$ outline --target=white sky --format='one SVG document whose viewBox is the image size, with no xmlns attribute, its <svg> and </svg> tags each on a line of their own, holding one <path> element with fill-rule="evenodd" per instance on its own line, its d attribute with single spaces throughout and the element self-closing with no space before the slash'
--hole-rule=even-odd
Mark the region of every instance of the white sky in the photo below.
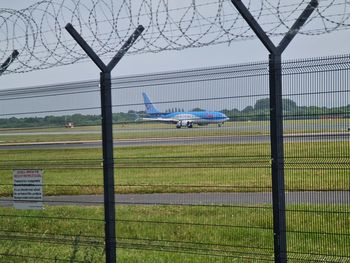
<svg viewBox="0 0 350 263">
<path fill-rule="evenodd" d="M 231 43 L 199 48 L 193 48 L 180 51 L 169 51 L 158 53 L 151 53 L 139 55 L 125 56 L 112 72 L 112 77 L 186 69 L 261 61 L 267 61 L 268 52 L 258 39 L 253 40 L 232 42 Z M 95 80 L 99 78 L 99 70 L 91 61 L 73 65 L 56 67 L 27 73 L 3 75 L 0 78 L 0 89 L 8 89 L 19 88 L 87 80 Z M 283 54 L 285 60 L 345 54 L 350 54 L 350 31 L 343 30 L 317 36 L 311 36 L 297 35 Z M 97 95 L 83 97 L 67 97 L 46 99 L 15 101 L 1 101 L 0 106 L 0 113 L 32 112 L 50 109 L 61 109 L 98 106 L 100 102 Z M 210 110 L 221 110 L 225 108 L 231 109 L 236 108 L 242 109 L 248 105 L 254 105 L 256 97 L 244 100 L 223 101 L 222 104 L 205 102 L 188 105 L 184 104 L 180 105 L 187 110 L 197 106 Z M 147 90 L 154 101 L 170 101 L 174 99 L 182 99 L 189 96 L 197 97 L 202 94 L 191 95 L 191 91 L 183 92 L 167 89 L 163 92 L 152 88 Z M 145 90 L 136 89 L 127 93 L 114 95 L 114 104 L 129 103 L 140 103 L 140 106 L 132 109 L 143 110 L 141 92 Z M 324 101 L 323 105 L 347 105 L 349 102 L 347 98 L 334 98 L 333 102 L 326 98 L 316 97 L 311 98 L 313 104 Z M 10 1 L 0 0 L 1 7 L 5 7 L 5 1 L 8 7 L 23 6 L 23 1 L 16 0 Z M 309 105 L 310 101 L 304 101 L 309 98 L 296 98 L 298 105 Z M 117 112 L 130 110 L 124 107 L 115 109 Z M 158 105 L 164 109 L 173 105 Z M 273 39 L 274 43 L 278 44 L 279 39 Z M 65 114 L 58 111 L 58 115 Z M 127 102 L 126 98 L 133 100 Z M 33 0 L 27 0 L 29 4 Z"/>
<path fill-rule="evenodd" d="M 205 67 L 267 60 L 268 53 L 258 39 L 246 41 L 232 42 L 230 46 L 226 44 L 200 48 L 195 48 L 178 51 L 169 51 L 153 54 L 153 53 L 129 56 L 125 56 L 113 71 L 111 76 L 118 76 L 176 70 L 188 69 L 200 67 Z M 86 62 L 73 65 L 57 67 L 49 69 L 26 73 L 3 75 L 0 79 L 0 85 L 1 89 L 7 89 L 12 88 L 83 80 L 99 79 L 99 69 L 91 62 Z M 350 53 L 350 31 L 340 31 L 318 36 L 297 36 L 283 54 L 283 59 L 291 59 L 344 54 Z"/>
<path fill-rule="evenodd" d="M 225 44 L 207 47 L 186 49 L 181 51 L 168 51 L 160 53 L 153 53 L 129 56 L 125 56 L 112 73 L 112 76 L 119 76 L 177 70 L 232 64 L 261 61 L 267 60 L 268 53 L 258 39 L 253 40 L 233 42 L 229 45 Z M 98 79 L 99 72 L 96 66 L 91 62 L 85 62 L 74 65 L 63 66 L 27 73 L 3 75 L 0 79 L 0 89 L 9 89 L 13 88 L 83 80 Z M 310 57 L 344 54 L 350 53 L 350 31 L 345 31 L 334 32 L 317 36 L 311 36 L 297 35 L 283 55 L 283 59 L 309 58 Z M 21 9 L 35 2 L 34 0 L 0 0 L 0 8 L 8 8 Z M 278 40 L 274 40 L 276 45 Z"/>
</svg>

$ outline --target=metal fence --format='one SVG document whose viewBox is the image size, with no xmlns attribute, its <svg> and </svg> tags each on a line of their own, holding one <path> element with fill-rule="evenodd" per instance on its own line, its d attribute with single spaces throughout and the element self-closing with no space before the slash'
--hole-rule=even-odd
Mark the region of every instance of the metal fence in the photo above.
<svg viewBox="0 0 350 263">
<path fill-rule="evenodd" d="M 112 79 L 115 179 L 116 189 L 117 262 L 274 262 L 274 236 L 272 203 L 269 80 L 268 63 L 257 63 L 124 77 Z M 0 262 L 101 262 L 105 261 L 104 238 L 103 192 L 99 92 L 98 81 L 82 82 L 0 91 L 1 108 L 0 119 L 0 196 Z M 350 55 L 283 62 L 283 98 L 284 156 L 286 215 L 287 256 L 289 262 L 350 262 L 350 193 L 349 152 L 350 118 Z M 176 124 L 163 123 L 143 120 L 147 117 L 142 95 L 143 91 L 148 94 L 156 108 L 166 113 L 207 110 L 223 112 L 231 119 L 220 128 L 215 125 L 175 128 Z M 44 210 L 17 210 L 12 207 L 13 182 L 12 169 L 43 169 Z"/>
<path fill-rule="evenodd" d="M 285 182 L 286 196 L 290 199 L 290 203 L 287 207 L 287 223 L 288 251 L 289 258 L 301 261 L 332 262 L 349 262 L 350 235 L 349 218 L 350 185 L 349 160 L 350 141 L 349 102 L 349 56 L 341 56 L 309 60 L 288 62 L 284 64 L 284 98 L 293 100 L 304 106 L 293 110 L 293 105 L 289 106 L 283 116 L 287 124 L 284 131 L 285 135 Z M 294 136 L 298 136 L 297 142 L 293 142 Z"/>
</svg>

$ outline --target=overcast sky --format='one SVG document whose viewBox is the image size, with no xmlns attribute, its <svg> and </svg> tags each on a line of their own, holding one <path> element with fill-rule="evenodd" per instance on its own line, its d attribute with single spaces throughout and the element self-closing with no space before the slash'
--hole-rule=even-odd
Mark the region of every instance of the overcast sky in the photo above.
<svg viewBox="0 0 350 263">
<path fill-rule="evenodd" d="M 159 53 L 151 53 L 139 55 L 125 56 L 112 72 L 113 77 L 138 74 L 216 66 L 261 61 L 267 61 L 268 53 L 258 39 L 245 41 L 233 41 L 230 45 L 226 44 L 216 45 L 207 47 L 186 49 L 181 51 L 167 51 Z M 86 80 L 95 80 L 99 78 L 99 70 L 91 61 L 73 65 L 56 67 L 27 73 L 4 75 L 0 77 L 0 89 L 9 89 Z M 284 60 L 346 54 L 350 54 L 350 31 L 343 30 L 317 36 L 297 35 L 283 55 Z M 0 110 L 4 117 L 11 113 L 43 111 L 49 109 L 58 109 L 55 113 L 40 114 L 37 116 L 71 114 L 75 112 L 60 112 L 59 109 L 93 107 L 99 107 L 99 94 L 77 97 L 69 96 L 57 98 L 53 97 L 33 100 L 1 101 Z M 169 87 L 162 90 L 152 86 L 146 90 L 138 88 L 119 94 L 114 93 L 114 104 L 120 105 L 124 103 L 139 104 L 139 106 L 114 108 L 115 111 L 126 111 L 132 109 L 143 110 L 141 92 L 147 91 L 154 101 L 165 101 L 180 100 L 188 98 L 197 98 L 205 96 L 214 97 L 220 93 L 212 94 L 212 90 L 199 90 L 194 94 L 195 87 Z M 177 106 L 188 110 L 196 106 L 211 110 L 217 110 L 238 108 L 242 109 L 249 105 L 254 105 L 255 101 L 261 97 L 257 96 L 244 100 L 232 100 L 211 102 L 207 101 L 178 105 L 168 104 L 157 105 L 163 110 Z M 350 99 L 333 97 L 333 101 L 322 97 L 305 98 L 300 97 L 296 98 L 298 105 L 311 105 L 328 106 L 347 105 Z M 24 1 L 15 0 L 6 2 L 9 8 L 23 7 Z M 228 91 L 226 87 L 222 86 L 222 96 L 237 96 L 241 91 Z M 267 94 L 267 85 L 263 85 L 265 90 L 257 90 L 258 84 L 252 84 L 256 86 L 255 90 L 248 90 L 253 94 Z M 83 111 L 80 113 L 96 113 L 100 110 L 93 111 Z M 279 39 L 273 39 L 274 43 L 278 44 Z M 0 0 L 1 5 L 5 0 Z M 33 1 L 27 0 L 26 4 Z"/>
<path fill-rule="evenodd" d="M 268 54 L 266 50 L 259 41 L 258 39 L 253 40 L 232 42 L 230 45 L 224 44 L 207 47 L 197 48 L 192 48 L 180 51 L 167 51 L 159 53 L 152 53 L 128 56 L 124 57 L 114 70 L 111 76 L 119 76 L 175 70 L 189 69 L 193 68 L 232 64 L 267 60 Z M 91 62 L 85 62 L 74 65 L 63 66 L 27 73 L 3 75 L 0 79 L 0 89 L 5 89 L 37 85 L 84 80 L 97 79 L 99 75 L 97 67 Z M 283 55 L 283 59 L 307 58 L 312 57 L 333 55 L 350 53 L 350 31 L 344 30 L 342 31 L 329 33 L 318 36 L 310 36 L 298 35 L 292 42 Z M 16 0 L 10 1 L 0 0 L 1 7 L 6 8 L 20 9 L 34 2 L 34 0 Z M 275 45 L 280 39 L 274 39 Z"/>
<path fill-rule="evenodd" d="M 157 72 L 163 71 L 178 70 L 203 67 L 260 61 L 267 61 L 268 54 L 266 50 L 258 40 L 243 41 L 234 42 L 229 45 L 225 44 L 207 47 L 187 49 L 180 51 L 166 51 L 161 53 L 126 56 L 122 60 L 112 72 L 112 76 L 118 76 Z M 56 67 L 51 69 L 19 74 L 3 75 L 0 79 L 1 89 L 47 84 L 61 82 L 66 82 L 80 80 L 98 79 L 99 75 L 99 71 L 95 65 L 91 62 L 87 62 L 74 65 Z M 283 54 L 284 59 L 306 58 L 318 56 L 324 56 L 350 53 L 350 31 L 340 31 L 318 36 L 297 36 Z"/>
</svg>

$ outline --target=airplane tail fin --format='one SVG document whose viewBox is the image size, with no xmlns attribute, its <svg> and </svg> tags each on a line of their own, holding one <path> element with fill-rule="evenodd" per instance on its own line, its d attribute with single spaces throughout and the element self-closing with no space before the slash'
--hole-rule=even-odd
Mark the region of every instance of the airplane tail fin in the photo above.
<svg viewBox="0 0 350 263">
<path fill-rule="evenodd" d="M 142 93 L 144 101 L 145 106 L 146 108 L 146 112 L 147 114 L 154 115 L 161 114 L 161 113 L 152 103 L 150 99 L 146 93 Z"/>
</svg>

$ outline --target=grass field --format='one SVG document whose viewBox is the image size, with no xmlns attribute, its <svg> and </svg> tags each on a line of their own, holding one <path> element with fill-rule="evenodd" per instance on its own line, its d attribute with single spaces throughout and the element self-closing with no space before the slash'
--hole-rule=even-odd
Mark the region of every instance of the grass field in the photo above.
<svg viewBox="0 0 350 263">
<path fill-rule="evenodd" d="M 188 192 L 225 192 L 270 191 L 271 186 L 270 155 L 270 144 L 237 144 L 225 145 L 157 146 L 115 148 L 115 172 L 116 190 L 120 193 Z M 0 150 L 0 175 L 1 181 L 0 196 L 9 196 L 12 192 L 12 169 L 31 168 L 44 170 L 45 195 L 74 194 L 99 194 L 103 193 L 101 153 L 100 149 L 55 149 L 51 150 Z M 350 153 L 350 142 L 307 142 L 303 143 L 285 143 L 285 175 L 286 187 L 287 191 L 310 190 L 350 190 L 350 182 L 348 157 Z"/>
<path fill-rule="evenodd" d="M 271 262 L 273 258 L 273 246 L 272 213 L 271 208 L 266 206 L 256 207 L 231 207 L 209 206 L 198 207 L 178 206 L 117 206 L 117 218 L 118 262 L 186 262 L 190 263 L 203 262 Z M 55 262 L 103 262 L 104 255 L 103 248 L 103 235 L 104 227 L 102 207 L 67 207 L 47 207 L 41 211 L 21 211 L 10 208 L 0 208 L 0 223 L 1 227 L 0 248 L 0 262 L 48 262 L 45 258 Z M 349 207 L 341 206 L 289 206 L 287 214 L 288 230 L 288 249 L 291 263 L 293 258 L 303 258 L 303 263 L 312 260 L 328 260 L 332 262 L 349 262 L 350 258 L 349 250 L 350 220 L 349 215 L 344 213 L 333 216 L 334 211 L 349 211 Z M 319 210 L 315 213 L 307 213 L 313 210 Z M 26 257 L 14 257 L 22 254 Z"/>
<path fill-rule="evenodd" d="M 118 262 L 172 262 L 176 263 L 223 262 L 273 262 L 272 208 L 268 206 L 246 207 L 215 206 L 129 206 L 117 205 Z M 115 171 L 116 191 L 120 193 L 208 192 L 271 192 L 270 145 L 266 143 L 252 144 L 239 144 L 124 147 L 115 149 Z M 82 207 L 65 206 L 61 207 L 46 207 L 41 211 L 21 211 L 10 208 L 0 208 L 0 262 L 88 262 L 95 263 L 104 261 L 104 226 L 102 206 Z M 101 149 L 33 149 L 29 150 L 0 150 L 0 196 L 11 196 L 13 186 L 12 169 L 31 168 L 44 170 L 44 195 L 79 194 L 103 194 Z M 287 207 L 287 230 L 289 262 L 327 261 L 332 262 L 350 262 L 349 246 L 350 227 L 349 206 L 294 205 Z M 350 141 L 337 142 L 315 142 L 285 143 L 285 181 L 287 191 L 322 190 L 350 190 L 349 169 Z M 155 131 L 155 124 L 147 124 L 150 130 L 130 131 L 128 126 L 120 127 L 125 129 L 118 138 L 135 138 L 166 136 L 176 133 L 182 136 L 213 135 L 218 131 L 223 135 L 230 135 L 230 129 L 214 129 L 212 134 L 202 128 L 174 130 L 170 129 Z M 2 134 L 0 141 L 16 141 L 77 140 L 98 134 L 73 135 L 33 136 L 29 135 L 7 136 Z M 255 122 L 241 124 L 248 125 L 253 130 Z M 92 130 L 99 127 L 83 127 Z"/>
<path fill-rule="evenodd" d="M 154 138 L 179 137 L 204 136 L 229 136 L 269 134 L 269 122 L 265 121 L 250 121 L 248 122 L 227 122 L 224 127 L 219 129 L 214 125 L 203 127 L 196 126 L 192 129 L 183 128 L 177 130 L 174 125 L 154 123 L 138 123 L 118 124 L 114 125 L 114 139 Z M 1 129 L 0 136 L 0 144 L 28 142 L 72 141 L 101 140 L 101 128 L 98 126 L 85 126 L 83 127 L 77 127 L 73 129 L 61 128 L 13 129 Z M 350 120 L 344 119 L 325 119 L 321 120 L 288 120 L 284 121 L 284 131 L 286 134 L 320 132 L 345 132 L 350 126 Z M 78 134 L 70 134 L 75 131 Z M 38 134 L 27 134 L 29 133 L 40 133 Z"/>
</svg>

